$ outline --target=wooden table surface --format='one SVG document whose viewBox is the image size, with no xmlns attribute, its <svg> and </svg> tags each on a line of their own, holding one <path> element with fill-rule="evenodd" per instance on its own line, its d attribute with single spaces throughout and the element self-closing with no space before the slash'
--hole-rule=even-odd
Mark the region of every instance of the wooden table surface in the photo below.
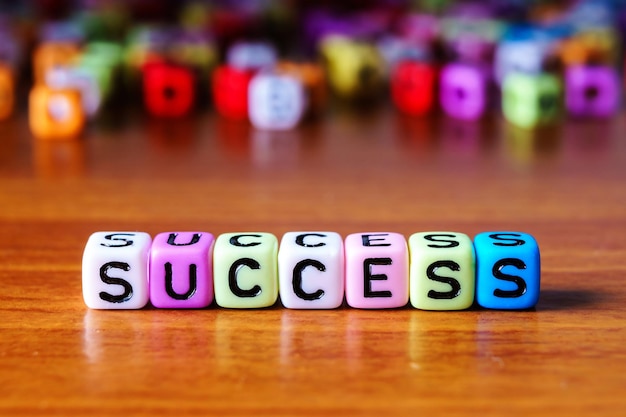
<svg viewBox="0 0 626 417">
<path fill-rule="evenodd" d="M 90 125 L 81 141 L 45 142 L 33 140 L 22 114 L 0 126 L 0 415 L 123 415 L 262 415 L 266 416 L 325 415 L 611 415 L 626 416 L 626 138 L 623 133 L 624 117 L 598 122 L 573 121 L 535 134 L 510 127 L 497 117 L 478 123 L 461 123 L 441 117 L 409 119 L 384 106 L 366 113 L 337 108 L 318 121 L 284 133 L 260 132 L 242 124 L 221 120 L 208 111 L 183 121 L 157 121 L 132 112 L 107 115 Z M 508 312 L 478 309 L 458 312 L 428 312 L 414 309 L 303 311 L 275 307 L 261 310 L 178 310 L 98 311 L 86 309 L 81 294 L 81 255 L 88 236 L 98 230 L 136 230 L 150 232 L 197 230 L 212 232 L 261 231 L 277 234 L 308 229 L 340 232 L 393 231 L 408 235 L 419 231 L 448 230 L 470 234 L 501 229 L 527 232 L 538 238 L 542 259 L 541 299 L 534 311 Z"/>
</svg>

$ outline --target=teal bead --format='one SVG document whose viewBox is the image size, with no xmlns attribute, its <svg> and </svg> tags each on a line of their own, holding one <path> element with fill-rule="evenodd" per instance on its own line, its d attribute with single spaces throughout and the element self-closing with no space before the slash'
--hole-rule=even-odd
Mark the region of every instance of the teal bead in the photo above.
<svg viewBox="0 0 626 417">
<path fill-rule="evenodd" d="M 531 308 L 535 306 L 539 298 L 540 286 L 540 255 L 537 241 L 529 234 L 518 232 L 498 231 L 500 232 L 485 232 L 477 235 L 474 240 L 477 263 L 476 272 L 476 300 L 480 306 L 492 309 L 514 310 Z"/>
</svg>

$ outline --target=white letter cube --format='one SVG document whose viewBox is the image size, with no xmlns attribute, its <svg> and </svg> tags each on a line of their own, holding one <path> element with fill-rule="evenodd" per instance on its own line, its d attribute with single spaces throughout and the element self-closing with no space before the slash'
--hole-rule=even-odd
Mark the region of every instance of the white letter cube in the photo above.
<svg viewBox="0 0 626 417">
<path fill-rule="evenodd" d="M 261 129 L 280 130 L 290 129 L 296 126 L 303 116 L 306 109 L 306 95 L 301 82 L 292 76 L 267 73 L 258 73 L 251 81 L 249 87 L 249 98 L 248 103 L 250 120 L 254 126 Z"/>
<path fill-rule="evenodd" d="M 83 255 L 82 272 L 83 297 L 86 305 L 93 309 L 141 309 L 149 302 L 149 285 L 148 267 L 149 257 L 152 240 L 149 234 L 141 232 L 96 232 L 89 237 Z"/>
<path fill-rule="evenodd" d="M 343 240 L 339 234 L 334 232 L 288 232 L 282 237 L 278 258 L 280 299 L 285 307 L 293 309 L 332 309 L 341 306 L 344 296 L 344 249 Z"/>
</svg>

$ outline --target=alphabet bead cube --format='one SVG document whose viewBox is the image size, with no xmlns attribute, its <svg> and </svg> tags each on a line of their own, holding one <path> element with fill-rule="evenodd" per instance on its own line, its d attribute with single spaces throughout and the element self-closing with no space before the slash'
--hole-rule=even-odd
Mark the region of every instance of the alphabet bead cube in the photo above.
<svg viewBox="0 0 626 417">
<path fill-rule="evenodd" d="M 539 75 L 543 70 L 544 62 L 549 51 L 549 48 L 546 42 L 530 39 L 523 40 L 507 40 L 503 41 L 497 46 L 494 58 L 494 70 L 497 83 L 502 83 L 509 74 L 521 73 Z"/>
<path fill-rule="evenodd" d="M 9 117 L 13 111 L 15 100 L 15 84 L 11 68 L 0 63 L 0 120 L 3 120 Z"/>
<path fill-rule="evenodd" d="M 617 29 L 611 25 L 607 25 L 602 27 L 588 28 L 578 32 L 569 38 L 561 40 L 558 46 L 558 55 L 563 64 L 568 67 L 588 64 L 590 63 L 612 65 L 616 63 L 620 53 L 622 40 Z"/>
<path fill-rule="evenodd" d="M 320 43 L 320 52 L 325 62 L 329 84 L 336 94 L 345 99 L 368 99 L 375 98 L 382 91 L 385 67 L 384 60 L 375 46 L 362 42 L 355 41 L 341 36 L 328 36 Z"/>
<path fill-rule="evenodd" d="M 139 232 L 96 232 L 90 236 L 84 250 L 82 262 L 82 285 L 84 302 L 90 309 L 139 309 L 144 307 L 149 299 L 149 287 L 148 264 L 152 239 L 147 233 Z"/>
<path fill-rule="evenodd" d="M 302 118 L 306 109 L 306 96 L 301 82 L 293 76 L 261 72 L 252 79 L 249 86 L 248 110 L 251 122 L 256 127 L 262 129 L 284 130 L 294 128 Z"/>
<path fill-rule="evenodd" d="M 282 238 L 278 255 L 278 262 L 280 297 L 283 304 L 286 308 L 301 309 L 332 309 L 341 306 L 344 296 L 344 254 L 343 241 L 340 235 L 334 232 L 288 232 Z"/>
<path fill-rule="evenodd" d="M 475 120 L 481 117 L 485 112 L 488 100 L 488 81 L 485 72 L 478 67 L 466 64 L 449 64 L 442 69 L 440 77 L 440 103 L 443 110 L 449 116 L 465 120 Z"/>
<path fill-rule="evenodd" d="M 614 68 L 607 66 L 573 66 L 566 69 L 565 80 L 565 97 L 566 107 L 569 113 L 575 116 L 582 117 L 586 116 L 593 117 L 608 117 L 614 114 L 619 109 L 621 85 L 617 73 Z"/>
<path fill-rule="evenodd" d="M 240 120 L 244 120 L 248 118 L 248 91 L 250 82 L 255 73 L 251 70 L 241 70 L 230 66 L 222 65 L 215 69 L 212 78 L 212 87 L 215 110 L 222 116 L 231 119 Z"/>
<path fill-rule="evenodd" d="M 173 232 L 158 234 L 153 241 L 150 258 L 150 300 L 155 307 L 162 308 L 200 308 L 207 307 L 213 300 L 213 286 L 212 253 L 214 238 L 212 234 L 204 232 Z"/>
<path fill-rule="evenodd" d="M 91 75 L 96 81 L 102 97 L 102 101 L 106 101 L 113 93 L 115 89 L 117 80 L 120 74 L 123 55 L 123 50 L 121 45 L 113 42 L 101 41 L 95 41 L 87 44 L 76 65 L 81 71 Z"/>
<path fill-rule="evenodd" d="M 529 234 L 518 232 L 499 231 L 501 232 L 486 232 L 477 235 L 474 240 L 477 261 L 476 276 L 476 299 L 479 305 L 486 308 L 511 310 L 531 308 L 536 305 L 539 297 L 540 287 L 540 261 L 539 248 L 535 239 Z"/>
<path fill-rule="evenodd" d="M 51 68 L 58 66 L 72 66 L 78 58 L 80 53 L 80 49 L 76 44 L 69 42 L 46 42 L 38 46 L 33 53 L 33 63 L 34 79 L 35 83 L 45 83 L 45 73 Z"/>
<path fill-rule="evenodd" d="M 82 107 L 87 117 L 94 116 L 99 110 L 102 100 L 102 95 L 96 79 L 89 73 L 82 69 L 74 67 L 55 67 L 50 69 L 46 73 L 46 84 L 50 87 L 56 89 L 74 89 L 80 92 Z"/>
<path fill-rule="evenodd" d="M 409 297 L 409 284 L 408 280 L 409 260 L 406 240 L 401 234 L 383 232 L 379 233 L 358 233 L 347 236 L 345 240 L 345 258 L 346 300 L 351 307 L 373 309 L 402 307 L 407 304 Z"/>
<path fill-rule="evenodd" d="M 155 116 L 164 117 L 179 117 L 189 113 L 193 106 L 195 98 L 195 78 L 191 70 L 187 68 L 166 64 L 156 63 L 146 65 L 143 78 L 144 98 L 145 105 L 148 111 Z"/>
<path fill-rule="evenodd" d="M 270 67 L 274 65 L 277 59 L 277 52 L 273 46 L 264 42 L 241 42 L 235 44 L 230 47 L 227 53 L 226 61 L 229 66 L 242 70 L 257 70 Z"/>
<path fill-rule="evenodd" d="M 326 79 L 323 68 L 319 64 L 306 62 L 281 61 L 277 65 L 275 69 L 279 74 L 288 74 L 294 76 L 302 83 L 306 93 L 307 99 L 307 114 L 316 115 L 324 111 L 327 98 L 327 92 Z"/>
<path fill-rule="evenodd" d="M 552 123 L 558 120 L 562 111 L 562 86 L 557 77 L 549 74 L 533 75 L 518 73 L 509 75 L 504 79 L 502 107 L 505 118 L 511 123 L 524 128 L 531 128 Z"/>
<path fill-rule="evenodd" d="M 43 139 L 64 139 L 76 137 L 82 132 L 85 122 L 85 113 L 82 106 L 82 102 L 80 92 L 74 89 L 52 89 L 40 84 L 33 87 L 29 96 L 29 122 L 30 128 L 34 136 Z"/>
<path fill-rule="evenodd" d="M 437 74 L 434 67 L 425 63 L 410 61 L 405 61 L 398 64 L 392 73 L 391 84 L 391 93 L 393 102 L 400 111 L 407 114 L 417 116 L 424 115 L 430 112 L 433 108 L 435 99 L 436 81 Z"/>
<path fill-rule="evenodd" d="M 413 307 L 426 310 L 460 310 L 469 308 L 473 304 L 475 293 L 475 258 L 474 247 L 470 238 L 466 234 L 451 232 L 425 232 L 413 234 L 409 239 L 410 262 L 410 300 Z"/>
<path fill-rule="evenodd" d="M 276 302 L 278 295 L 277 259 L 278 245 L 277 238 L 272 234 L 268 233 L 227 233 L 219 236 L 215 242 L 214 251 L 214 278 L 215 300 L 219 306 L 229 308 L 258 308 L 271 306 Z"/>
</svg>

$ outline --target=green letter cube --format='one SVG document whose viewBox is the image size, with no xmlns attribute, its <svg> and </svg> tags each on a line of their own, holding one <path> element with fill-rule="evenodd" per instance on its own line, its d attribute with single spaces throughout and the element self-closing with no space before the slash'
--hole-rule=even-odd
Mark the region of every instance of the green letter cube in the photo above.
<svg viewBox="0 0 626 417">
<path fill-rule="evenodd" d="M 562 111 L 562 85 L 557 77 L 549 74 L 541 74 L 535 75 L 519 73 L 513 73 L 505 77 L 502 90 L 503 94 L 502 103 L 504 116 L 511 123 L 523 128 L 531 128 L 552 123 L 559 119 Z"/>
<path fill-rule="evenodd" d="M 468 308 L 473 304 L 475 292 L 475 256 L 473 243 L 466 234 L 452 232 L 426 232 L 413 234 L 409 239 L 410 263 L 410 302 L 415 308 L 427 310 L 459 310 Z"/>
<path fill-rule="evenodd" d="M 219 236 L 214 247 L 214 280 L 215 300 L 219 306 L 227 308 L 258 308 L 271 306 L 276 302 L 278 295 L 278 284 L 277 263 L 278 241 L 275 235 L 268 233 L 227 233 Z"/>
</svg>

